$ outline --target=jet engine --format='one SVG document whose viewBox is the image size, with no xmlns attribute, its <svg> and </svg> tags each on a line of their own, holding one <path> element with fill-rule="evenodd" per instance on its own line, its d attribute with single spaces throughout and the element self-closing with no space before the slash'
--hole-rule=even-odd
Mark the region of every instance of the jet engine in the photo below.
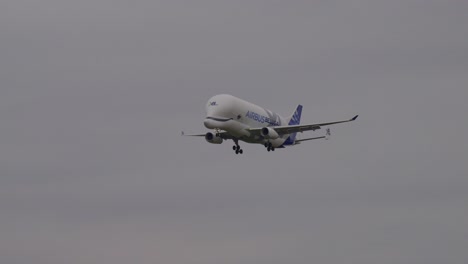
<svg viewBox="0 0 468 264">
<path fill-rule="evenodd" d="M 279 138 L 279 134 L 272 128 L 268 127 L 263 127 L 261 130 L 261 135 L 266 138 L 271 139 L 275 139 Z"/>
<path fill-rule="evenodd" d="M 217 136 L 210 132 L 208 132 L 207 134 L 206 132 L 205 138 L 207 142 L 214 144 L 220 144 L 224 141 L 223 140 L 221 137 Z"/>
</svg>

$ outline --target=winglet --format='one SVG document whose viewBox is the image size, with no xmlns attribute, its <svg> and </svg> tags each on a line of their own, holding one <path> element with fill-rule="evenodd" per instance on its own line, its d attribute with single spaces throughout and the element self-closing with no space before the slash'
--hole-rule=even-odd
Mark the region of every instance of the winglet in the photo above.
<svg viewBox="0 0 468 264">
<path fill-rule="evenodd" d="M 358 115 L 357 115 L 351 119 L 349 120 L 352 121 L 353 121 L 357 119 Z"/>
</svg>

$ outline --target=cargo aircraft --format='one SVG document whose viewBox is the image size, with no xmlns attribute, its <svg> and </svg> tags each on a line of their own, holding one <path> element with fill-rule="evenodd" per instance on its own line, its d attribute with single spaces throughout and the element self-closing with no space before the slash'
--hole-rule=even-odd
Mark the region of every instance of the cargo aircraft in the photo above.
<svg viewBox="0 0 468 264">
<path fill-rule="evenodd" d="M 330 135 L 330 130 L 327 128 L 327 136 L 299 139 L 296 133 L 310 130 L 315 131 L 322 127 L 340 123 L 350 122 L 356 120 L 358 115 L 348 120 L 323 123 L 300 125 L 302 110 L 302 105 L 298 105 L 294 113 L 289 118 L 284 118 L 277 114 L 271 111 L 231 95 L 225 94 L 220 94 L 212 97 L 206 105 L 206 117 L 204 121 L 205 127 L 214 131 L 204 134 L 186 134 L 182 131 L 182 135 L 189 136 L 204 137 L 207 142 L 215 144 L 220 144 L 225 140 L 233 140 L 235 145 L 232 148 L 236 154 L 242 154 L 243 151 L 239 145 L 239 140 L 243 141 L 247 143 L 261 144 L 269 151 L 273 151 L 277 148 L 282 148 L 299 144 L 304 141 L 326 138 Z"/>
</svg>

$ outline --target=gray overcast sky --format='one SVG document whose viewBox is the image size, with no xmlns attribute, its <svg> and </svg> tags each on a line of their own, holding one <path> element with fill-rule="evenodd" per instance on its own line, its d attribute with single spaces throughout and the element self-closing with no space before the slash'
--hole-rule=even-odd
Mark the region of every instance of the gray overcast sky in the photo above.
<svg viewBox="0 0 468 264">
<path fill-rule="evenodd" d="M 53 0 L 1 0 L 0 4 L 0 263 L 28 264 L 129 263 L 205 264 L 232 263 L 333 263 L 425 263 L 468 263 L 468 116 L 468 1 L 427 1 L 423 0 L 251 1 L 201 0 L 197 1 L 93 0 L 73 1 Z M 288 116 L 299 102 L 304 105 L 303 122 L 335 121 L 361 114 L 356 122 L 332 127 L 332 140 L 311 142 L 269 154 L 262 146 L 244 144 L 245 155 L 236 156 L 227 142 L 220 146 L 207 144 L 203 139 L 180 137 L 180 131 L 203 132 L 204 103 L 213 95 L 227 92 Z M 324 135 L 322 130 L 306 135 Z"/>
</svg>

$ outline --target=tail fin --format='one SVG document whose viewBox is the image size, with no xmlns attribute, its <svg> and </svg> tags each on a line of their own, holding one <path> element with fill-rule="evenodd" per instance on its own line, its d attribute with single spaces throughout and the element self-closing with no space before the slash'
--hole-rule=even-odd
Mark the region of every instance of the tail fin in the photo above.
<svg viewBox="0 0 468 264">
<path fill-rule="evenodd" d="M 303 106 L 302 105 L 298 105 L 294 113 L 291 117 L 289 122 L 288 125 L 299 125 L 300 123 L 300 122 L 302 111 Z"/>
<path fill-rule="evenodd" d="M 303 106 L 302 105 L 298 105 L 294 113 L 289 120 L 288 126 L 289 125 L 299 125 L 300 123 L 302 111 Z M 297 133 L 296 131 L 295 133 L 291 133 L 290 135 L 285 142 L 284 145 L 293 145 L 295 141 Z"/>
</svg>

